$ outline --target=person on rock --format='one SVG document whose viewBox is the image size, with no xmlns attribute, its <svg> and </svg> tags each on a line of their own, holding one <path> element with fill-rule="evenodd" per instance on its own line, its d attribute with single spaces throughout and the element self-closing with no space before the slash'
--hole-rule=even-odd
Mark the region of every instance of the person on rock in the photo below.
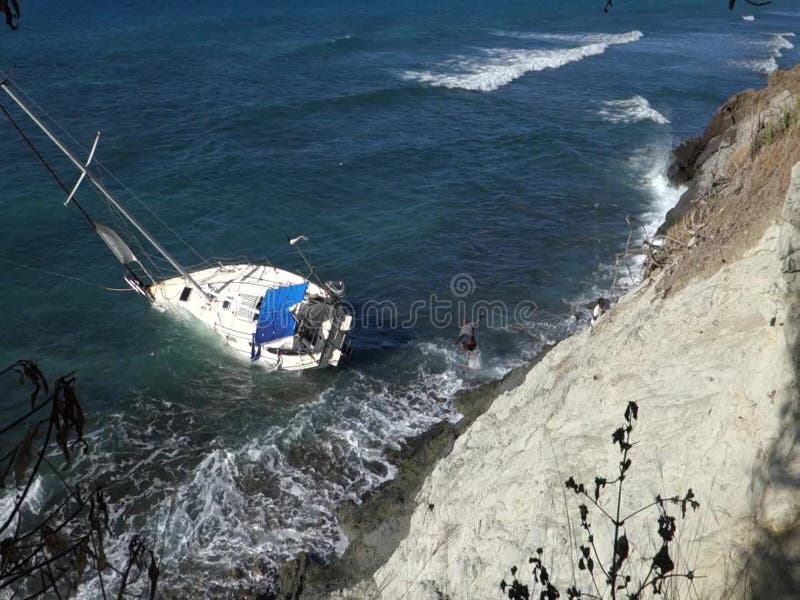
<svg viewBox="0 0 800 600">
<path fill-rule="evenodd" d="M 590 325 L 593 327 L 597 322 L 600 316 L 610 309 L 611 305 L 611 301 L 608 299 L 603 297 L 599 297 L 596 304 L 593 309 L 592 314 Z"/>
</svg>

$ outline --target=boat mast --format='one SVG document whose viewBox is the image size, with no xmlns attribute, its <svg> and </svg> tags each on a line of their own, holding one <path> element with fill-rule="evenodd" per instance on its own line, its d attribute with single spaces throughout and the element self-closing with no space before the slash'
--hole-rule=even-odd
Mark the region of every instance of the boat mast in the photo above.
<svg viewBox="0 0 800 600">
<path fill-rule="evenodd" d="M 115 207 L 170 264 L 192 285 L 205 296 L 210 296 L 185 269 L 136 219 L 122 204 L 117 201 L 105 187 L 61 142 L 28 108 L 11 90 L 7 81 L 2 81 L 0 86 L 6 93 L 26 114 L 68 158 L 82 174 L 92 183 L 111 205 Z"/>
</svg>

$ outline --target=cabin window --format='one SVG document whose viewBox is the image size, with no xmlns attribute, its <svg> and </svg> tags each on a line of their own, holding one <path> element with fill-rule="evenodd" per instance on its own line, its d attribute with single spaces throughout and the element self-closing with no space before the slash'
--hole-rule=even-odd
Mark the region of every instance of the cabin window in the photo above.
<svg viewBox="0 0 800 600">
<path fill-rule="evenodd" d="M 191 293 L 192 289 L 192 288 L 187 286 L 183 289 L 179 299 L 181 301 L 187 301 Z"/>
<path fill-rule="evenodd" d="M 224 300 L 222 305 L 223 309 L 228 309 L 230 306 L 230 301 L 226 300 Z"/>
</svg>

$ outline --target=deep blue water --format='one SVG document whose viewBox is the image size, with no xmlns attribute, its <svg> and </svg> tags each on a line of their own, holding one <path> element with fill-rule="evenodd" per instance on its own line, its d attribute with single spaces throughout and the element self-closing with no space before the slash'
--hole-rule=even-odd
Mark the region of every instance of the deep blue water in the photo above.
<svg viewBox="0 0 800 600">
<path fill-rule="evenodd" d="M 732 93 L 764 84 L 767 71 L 797 62 L 793 32 L 800 31 L 800 10 L 789 2 L 728 12 L 726 1 L 620 2 L 605 16 L 599 2 L 324 2 L 154 3 L 88 1 L 78 5 L 26 0 L 20 30 L 0 34 L 0 66 L 85 149 L 101 129 L 98 159 L 138 196 L 127 204 L 185 262 L 199 259 L 147 211 L 148 206 L 204 257 L 264 256 L 286 269 L 302 266 L 285 241 L 286 233 L 308 235 L 312 260 L 325 278 L 345 280 L 358 317 L 374 302 L 392 302 L 404 322 L 416 302 L 463 301 L 467 310 L 480 300 L 538 309 L 523 319 L 494 320 L 481 334 L 483 368 L 469 370 L 451 344 L 457 327 L 436 325 L 424 309 L 412 327 L 359 318 L 352 360 L 340 370 L 287 376 L 237 362 L 209 335 L 182 319 L 156 312 L 132 295 L 101 290 L 122 287 L 119 266 L 74 210 L 62 208 L 60 191 L 6 123 L 0 129 L 3 193 L 0 197 L 0 275 L 3 285 L 0 319 L 0 363 L 35 357 L 51 376 L 77 369 L 82 398 L 90 414 L 93 450 L 75 469 L 106 481 L 115 504 L 114 531 L 142 530 L 162 541 L 171 585 L 200 580 L 211 586 L 231 586 L 228 566 L 276 561 L 304 548 L 326 555 L 345 546 L 332 512 L 343 499 L 357 497 L 393 474 L 384 452 L 438 420 L 456 417 L 450 400 L 455 390 L 497 377 L 573 329 L 582 303 L 608 290 L 628 232 L 625 215 L 640 217 L 654 229 L 677 195 L 663 179 L 669 149 L 683 138 L 699 133 L 717 106 Z M 86 186 L 79 197 L 100 221 L 118 224 Z M 68 183 L 76 176 L 42 139 L 37 138 Z M 461 298 L 451 293 L 451 280 L 458 275 L 475 289 Z M 37 493 L 45 505 L 52 483 L 47 479 Z M 16 409 L 2 399 L 5 417 Z"/>
</svg>

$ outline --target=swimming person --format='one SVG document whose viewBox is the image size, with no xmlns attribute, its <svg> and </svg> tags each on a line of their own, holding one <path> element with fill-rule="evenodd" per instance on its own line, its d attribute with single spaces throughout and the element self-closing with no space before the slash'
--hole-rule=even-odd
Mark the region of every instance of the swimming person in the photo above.
<svg viewBox="0 0 800 600">
<path fill-rule="evenodd" d="M 485 315 L 485 310 L 482 310 L 479 315 L 479 319 L 477 323 L 473 322 L 462 321 L 459 337 L 455 344 L 460 345 L 466 352 L 471 354 L 477 347 L 477 342 L 475 332 Z"/>
</svg>

